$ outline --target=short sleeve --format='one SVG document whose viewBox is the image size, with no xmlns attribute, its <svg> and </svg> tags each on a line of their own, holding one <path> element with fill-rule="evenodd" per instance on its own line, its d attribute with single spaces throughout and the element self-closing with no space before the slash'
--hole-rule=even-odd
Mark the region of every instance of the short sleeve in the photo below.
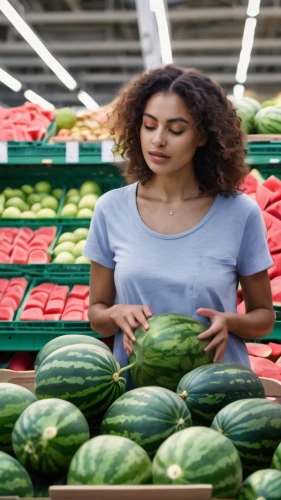
<svg viewBox="0 0 281 500">
<path fill-rule="evenodd" d="M 269 268 L 274 264 L 270 254 L 268 246 L 266 229 L 262 214 L 259 207 L 256 203 L 255 205 L 250 213 L 246 222 L 237 261 L 237 270 L 239 275 L 244 276 L 248 276 Z"/>
<path fill-rule="evenodd" d="M 114 255 L 110 245 L 106 220 L 100 201 L 98 201 L 95 207 L 94 213 L 92 219 L 89 232 L 84 250 L 83 255 L 91 260 L 111 269 L 115 269 L 115 263 L 113 259 Z"/>
</svg>

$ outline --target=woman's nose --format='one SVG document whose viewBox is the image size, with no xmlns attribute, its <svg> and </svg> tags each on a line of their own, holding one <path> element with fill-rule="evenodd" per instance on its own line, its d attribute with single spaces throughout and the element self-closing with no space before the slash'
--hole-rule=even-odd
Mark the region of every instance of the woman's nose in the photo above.
<svg viewBox="0 0 281 500">
<path fill-rule="evenodd" d="M 164 146 L 166 143 L 165 139 L 162 134 L 158 132 L 159 133 L 156 133 L 152 141 L 153 145 L 156 147 Z"/>
</svg>

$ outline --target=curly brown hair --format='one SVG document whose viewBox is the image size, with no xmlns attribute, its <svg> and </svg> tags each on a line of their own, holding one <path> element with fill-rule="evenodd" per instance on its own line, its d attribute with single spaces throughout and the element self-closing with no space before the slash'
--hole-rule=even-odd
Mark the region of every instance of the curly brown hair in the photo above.
<svg viewBox="0 0 281 500">
<path fill-rule="evenodd" d="M 120 90 L 119 96 L 113 117 L 114 131 L 117 137 L 115 151 L 121 155 L 125 161 L 120 168 L 121 174 L 129 184 L 138 181 L 144 185 L 153 175 L 143 157 L 140 140 L 140 131 L 145 106 L 150 97 L 159 92 L 174 93 L 183 99 L 194 120 L 198 136 L 207 136 L 207 141 L 205 145 L 197 148 L 193 159 L 195 172 L 200 186 L 200 192 L 212 195 L 220 193 L 226 196 L 238 194 L 240 184 L 249 170 L 244 161 L 245 155 L 244 142 L 246 138 L 241 128 L 241 121 L 237 114 L 224 89 L 209 77 L 195 68 L 186 69 L 170 64 L 170 65 L 138 74 Z"/>
</svg>

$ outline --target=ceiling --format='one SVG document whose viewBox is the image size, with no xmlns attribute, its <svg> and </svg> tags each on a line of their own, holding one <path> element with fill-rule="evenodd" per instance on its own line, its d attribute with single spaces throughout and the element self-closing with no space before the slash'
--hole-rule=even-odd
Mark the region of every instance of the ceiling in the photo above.
<svg viewBox="0 0 281 500">
<path fill-rule="evenodd" d="M 127 81 L 134 73 L 144 69 L 139 37 L 136 8 L 134 0 L 9 0 L 44 42 L 52 53 L 79 83 L 80 88 L 86 91 L 100 104 L 111 101 L 120 86 Z M 213 77 L 231 93 L 235 82 L 235 74 L 240 52 L 248 0 L 168 0 L 168 6 L 174 62 L 185 67 L 195 66 Z M 28 44 L 18 34 L 4 16 L 0 15 L 0 65 L 23 83 L 58 107 L 66 105 L 78 105 L 77 92 L 70 92 L 47 67 Z M 281 91 L 281 0 L 261 0 L 261 11 L 258 17 L 255 39 L 246 87 L 247 95 L 255 95 L 260 99 L 270 98 Z M 0 84 L 0 102 L 12 106 L 22 103 L 24 99 L 22 93 L 15 93 Z"/>
</svg>

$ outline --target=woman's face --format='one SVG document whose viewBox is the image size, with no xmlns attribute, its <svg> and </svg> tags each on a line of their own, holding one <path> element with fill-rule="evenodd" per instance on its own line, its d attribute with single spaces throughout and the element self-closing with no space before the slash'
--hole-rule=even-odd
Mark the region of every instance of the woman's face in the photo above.
<svg viewBox="0 0 281 500">
<path fill-rule="evenodd" d="M 182 98 L 174 93 L 161 93 L 154 94 L 147 102 L 144 111 L 142 125 L 140 131 L 140 138 L 143 155 L 148 166 L 154 174 L 162 175 L 166 175 L 187 167 L 192 161 L 197 148 L 205 144 L 206 140 L 199 140 L 199 136 L 195 128 L 195 124 Z"/>
</svg>

